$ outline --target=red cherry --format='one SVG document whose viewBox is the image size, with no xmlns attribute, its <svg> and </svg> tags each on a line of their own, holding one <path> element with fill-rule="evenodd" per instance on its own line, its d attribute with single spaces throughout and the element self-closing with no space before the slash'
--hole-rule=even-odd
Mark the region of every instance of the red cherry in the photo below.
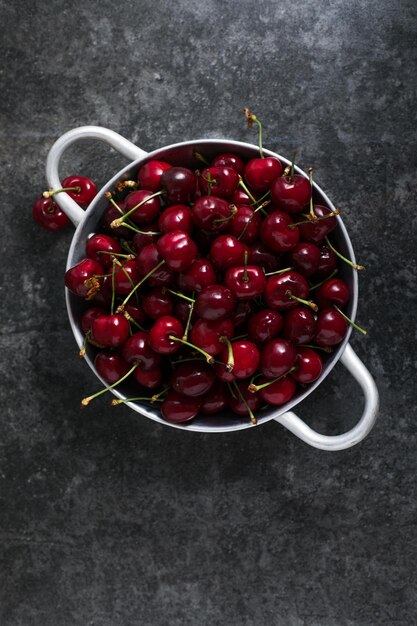
<svg viewBox="0 0 417 626">
<path fill-rule="evenodd" d="M 233 356 L 234 365 L 231 371 L 234 379 L 242 379 L 251 377 L 256 371 L 258 367 L 260 359 L 260 354 L 258 349 L 253 342 L 246 340 L 237 340 L 230 343 Z M 227 345 L 219 357 L 219 361 L 224 364 L 230 363 L 229 347 Z M 217 365 L 216 368 L 222 368 L 222 365 Z"/>
<path fill-rule="evenodd" d="M 178 286 L 183 291 L 195 291 L 199 293 L 206 287 L 216 283 L 217 279 L 212 263 L 208 260 L 204 258 L 196 259 L 188 270 L 178 275 Z"/>
<path fill-rule="evenodd" d="M 134 321 L 141 325 L 146 323 L 148 318 L 144 311 L 142 307 L 136 304 L 127 303 L 124 307 L 124 309 Z"/>
<path fill-rule="evenodd" d="M 300 231 L 300 238 L 303 240 L 315 243 L 320 243 L 324 238 L 327 235 L 335 229 L 337 225 L 337 219 L 334 215 L 325 219 L 316 220 L 312 220 L 307 223 L 300 224 L 298 227 Z M 332 212 L 328 207 L 318 205 L 314 205 L 314 214 L 320 218 L 325 216 Z"/>
<path fill-rule="evenodd" d="M 101 220 L 101 227 L 108 233 L 112 236 L 116 236 L 125 239 L 131 239 L 133 234 L 131 230 L 125 226 L 121 225 L 116 228 L 112 228 L 110 225 L 115 220 L 121 217 L 124 212 L 124 201 L 117 201 L 116 204 L 120 207 L 121 211 L 119 212 L 117 208 L 114 205 L 110 204 L 106 207 L 103 213 Z"/>
<path fill-rule="evenodd" d="M 295 363 L 295 370 L 291 372 L 291 376 L 297 381 L 303 384 L 310 384 L 319 378 L 322 372 L 323 365 L 322 360 L 319 354 L 311 348 L 303 347 L 299 347 L 297 350 L 297 355 Z"/>
<path fill-rule="evenodd" d="M 278 381 L 273 382 L 267 386 L 259 390 L 259 395 L 262 400 L 273 406 L 282 406 L 291 400 L 295 393 L 297 385 L 293 378 L 290 376 L 286 376 Z M 260 385 L 269 380 L 261 377 L 256 384 Z"/>
<path fill-rule="evenodd" d="M 172 167 L 171 165 L 163 161 L 156 160 L 152 160 L 141 166 L 138 172 L 137 179 L 138 183 L 141 188 L 149 190 L 153 192 L 160 190 L 160 180 L 163 172 Z"/>
<path fill-rule="evenodd" d="M 277 336 L 281 330 L 283 325 L 283 317 L 279 312 L 269 309 L 265 309 L 253 315 L 248 322 L 248 335 L 251 340 L 257 343 L 263 343 Z"/>
<path fill-rule="evenodd" d="M 226 167 L 235 170 L 238 174 L 243 175 L 245 166 L 245 163 L 239 155 L 232 153 L 223 153 L 217 156 L 212 160 L 211 167 Z"/>
<path fill-rule="evenodd" d="M 226 271 L 224 279 L 224 283 L 230 290 L 237 300 L 250 300 L 256 298 L 262 294 L 266 284 L 266 278 L 263 270 L 257 266 L 248 265 L 250 266 L 237 267 L 231 268 Z"/>
<path fill-rule="evenodd" d="M 193 201 L 196 193 L 197 183 L 195 175 L 190 169 L 182 167 L 171 167 L 163 172 L 160 179 L 161 188 L 166 191 L 166 200 L 169 205 L 176 204 L 186 204 Z"/>
<path fill-rule="evenodd" d="M 288 227 L 293 224 L 292 219 L 286 213 L 279 211 L 275 211 L 269 214 L 262 222 L 259 233 L 261 240 L 272 250 L 276 252 L 286 252 L 292 249 L 299 242 L 299 232 L 298 227 L 290 228 Z"/>
<path fill-rule="evenodd" d="M 178 423 L 186 422 L 194 418 L 198 413 L 200 408 L 201 402 L 200 398 L 187 397 L 171 389 L 164 400 L 161 405 L 161 415 L 167 422 Z"/>
<path fill-rule="evenodd" d="M 224 344 L 219 340 L 223 337 L 229 339 L 233 336 L 234 327 L 232 322 L 228 319 L 217 320 L 211 321 L 202 319 L 198 319 L 192 326 L 190 337 L 192 343 L 212 356 L 216 356 L 222 352 L 224 348 Z"/>
<path fill-rule="evenodd" d="M 307 242 L 299 242 L 289 253 L 289 261 L 296 271 L 307 277 L 312 276 L 318 269 L 320 258 L 320 250 L 315 244 Z"/>
<path fill-rule="evenodd" d="M 211 246 L 209 256 L 217 270 L 224 271 L 229 268 L 244 264 L 245 253 L 248 249 L 247 246 L 231 235 L 226 234 L 224 235 L 219 235 L 213 242 Z"/>
<path fill-rule="evenodd" d="M 229 408 L 236 414 L 242 416 L 249 416 L 248 406 L 253 413 L 260 407 L 261 401 L 257 393 L 253 393 L 249 392 L 248 387 L 249 382 L 247 381 L 239 380 L 234 383 L 238 386 L 240 394 L 234 387 L 232 396 L 232 393 L 229 398 Z"/>
<path fill-rule="evenodd" d="M 97 188 L 93 181 L 89 178 L 83 176 L 73 175 L 66 178 L 62 181 L 62 188 L 64 189 L 78 186 L 79 190 L 75 190 L 65 192 L 76 202 L 82 207 L 85 208 L 89 205 L 97 194 Z"/>
<path fill-rule="evenodd" d="M 90 298 L 91 290 L 90 292 L 91 286 L 89 283 L 97 276 L 101 276 L 105 273 L 101 264 L 93 259 L 86 258 L 65 272 L 65 286 L 74 294 L 82 298 Z"/>
<path fill-rule="evenodd" d="M 172 315 L 174 308 L 174 304 L 172 296 L 162 287 L 155 287 L 147 294 L 143 296 L 142 301 L 143 309 L 147 316 L 153 320 L 156 320 L 163 316 Z"/>
<path fill-rule="evenodd" d="M 109 314 L 107 315 L 101 315 L 92 319 L 91 326 L 91 337 L 93 341 L 103 347 L 116 348 L 122 346 L 129 336 L 130 328 L 128 320 L 122 314 Z"/>
<path fill-rule="evenodd" d="M 270 189 L 273 182 L 282 175 L 283 168 L 281 162 L 276 157 L 266 157 L 264 158 L 255 158 L 248 161 L 245 168 L 244 176 L 246 181 L 250 188 L 256 192 L 262 193 Z"/>
<path fill-rule="evenodd" d="M 140 230 L 143 232 L 137 233 L 133 236 L 132 244 L 132 248 L 135 253 L 139 254 L 142 249 L 146 246 L 152 243 L 156 243 L 159 237 L 159 234 L 153 234 L 158 232 L 159 227 L 158 224 L 152 223 L 154 224 L 141 225 Z"/>
<path fill-rule="evenodd" d="M 251 207 L 245 205 L 237 206 L 237 211 L 230 223 L 228 230 L 229 233 L 238 239 L 243 243 L 250 244 L 255 242 L 258 236 L 259 226 L 260 228 L 261 218 L 259 212 L 255 213 Z"/>
<path fill-rule="evenodd" d="M 232 312 L 235 304 L 235 300 L 229 289 L 223 285 L 214 284 L 216 285 L 211 285 L 202 290 L 198 295 L 195 302 L 195 310 L 198 317 L 207 320 L 219 320 L 229 316 Z"/>
<path fill-rule="evenodd" d="M 156 244 L 152 243 L 144 247 L 139 253 L 136 260 L 141 277 L 145 276 L 163 260 L 163 258 L 158 249 Z M 153 285 L 168 286 L 173 284 L 175 280 L 174 272 L 165 264 L 164 264 L 149 277 L 146 284 Z"/>
<path fill-rule="evenodd" d="M 228 392 L 227 387 L 220 382 L 221 381 L 216 381 L 209 391 L 205 396 L 201 398 L 202 403 L 201 404 L 200 413 L 207 415 L 214 415 L 219 413 L 227 407 L 228 403 Z"/>
<path fill-rule="evenodd" d="M 300 213 L 309 202 L 311 194 L 311 185 L 309 179 L 300 175 L 284 176 L 275 180 L 272 185 L 271 190 L 271 197 L 273 204 L 283 211 L 293 214 Z"/>
<path fill-rule="evenodd" d="M 49 232 L 56 232 L 61 230 L 67 226 L 70 222 L 69 218 L 66 215 L 52 199 L 41 197 L 37 199 L 32 208 L 32 215 L 35 222 Z"/>
<path fill-rule="evenodd" d="M 197 256 L 197 246 L 187 233 L 179 230 L 166 233 L 160 237 L 156 245 L 158 250 L 170 270 L 177 272 L 184 272 L 190 268 Z"/>
<path fill-rule="evenodd" d="M 138 367 L 134 371 L 134 376 L 137 382 L 141 385 L 148 389 L 155 389 L 162 385 L 163 377 L 163 372 L 160 366 L 157 365 L 152 368 L 146 371 L 143 370 Z"/>
<path fill-rule="evenodd" d="M 210 167 L 203 170 L 198 178 L 198 183 L 200 191 L 202 195 L 212 195 L 218 197 L 229 199 L 232 197 L 239 183 L 239 175 L 236 170 L 228 167 L 219 166 L 217 167 Z"/>
<path fill-rule="evenodd" d="M 80 326 L 83 334 L 87 334 L 91 329 L 92 320 L 96 317 L 101 315 L 106 314 L 106 309 L 102 307 L 96 306 L 92 306 L 85 310 L 82 315 L 80 319 Z"/>
<path fill-rule="evenodd" d="M 320 248 L 320 254 L 319 263 L 316 272 L 316 276 L 321 277 L 325 277 L 329 275 L 336 269 L 337 265 L 337 257 L 335 253 L 326 245 L 322 245 Z"/>
<path fill-rule="evenodd" d="M 113 237 L 100 233 L 92 235 L 87 241 L 86 246 L 86 253 L 88 257 L 99 261 L 104 268 L 112 267 L 112 254 L 117 254 L 121 253 L 121 247 L 119 241 Z"/>
<path fill-rule="evenodd" d="M 97 354 L 94 360 L 94 366 L 99 376 L 105 380 L 108 384 L 112 384 L 116 382 L 125 375 L 126 375 L 130 368 L 128 364 L 119 353 L 108 351 L 104 351 L 97 353 Z"/>
<path fill-rule="evenodd" d="M 341 308 L 349 302 L 350 296 L 350 291 L 348 285 L 344 280 L 337 278 L 333 278 L 325 281 L 317 290 L 315 298 L 320 308 L 327 307 L 334 304 Z"/>
<path fill-rule="evenodd" d="M 315 318 L 311 310 L 304 306 L 300 306 L 290 310 L 286 313 L 284 322 L 283 335 L 294 343 L 299 344 L 307 343 L 312 340 L 315 334 Z"/>
<path fill-rule="evenodd" d="M 244 325 L 250 318 L 253 314 L 254 310 L 253 302 L 247 301 L 242 300 L 237 302 L 234 309 L 230 315 L 230 319 L 235 327 L 238 328 Z"/>
<path fill-rule="evenodd" d="M 211 388 L 215 380 L 215 375 L 213 369 L 206 362 L 191 361 L 177 365 L 171 377 L 171 385 L 174 390 L 186 396 L 197 397 L 205 395 Z"/>
<path fill-rule="evenodd" d="M 222 198 L 214 196 L 202 196 L 196 200 L 192 208 L 192 214 L 194 223 L 198 228 L 210 231 L 221 232 L 226 230 L 228 226 L 228 219 L 233 215 L 232 206 L 229 202 Z"/>
<path fill-rule="evenodd" d="M 233 195 L 232 199 L 232 203 L 235 205 L 251 205 L 253 204 L 253 200 L 249 196 L 243 189 L 239 188 L 238 188 Z M 256 193 L 255 195 L 255 200 L 256 198 Z"/>
<path fill-rule="evenodd" d="M 136 206 L 140 204 L 140 206 L 129 215 L 129 219 L 139 224 L 148 224 L 154 221 L 157 217 L 161 208 L 161 204 L 160 197 L 152 197 L 153 191 L 141 189 L 141 190 L 134 191 L 128 194 L 125 199 L 125 212 L 127 213 L 132 210 Z"/>
<path fill-rule="evenodd" d="M 122 350 L 122 355 L 125 360 L 132 365 L 137 363 L 143 371 L 149 371 L 160 365 L 161 355 L 152 350 L 148 342 L 149 333 L 141 331 L 138 331 L 129 337 L 124 344 Z"/>
<path fill-rule="evenodd" d="M 347 331 L 347 322 L 340 313 L 333 308 L 331 307 L 320 310 L 316 323 L 316 331 L 315 342 L 320 346 L 331 346 L 339 344 L 345 336 Z"/>
<path fill-rule="evenodd" d="M 260 365 L 260 369 L 263 375 L 269 379 L 281 376 L 291 369 L 295 362 L 296 358 L 296 350 L 292 343 L 285 339 L 273 339 L 266 343 L 261 352 Z"/>
<path fill-rule="evenodd" d="M 266 272 L 273 272 L 277 270 L 280 266 L 281 260 L 279 255 L 271 252 L 271 250 L 264 244 L 260 242 L 256 242 L 250 246 L 249 251 L 249 255 L 248 259 L 249 263 L 253 265 L 257 265 L 263 267 Z"/>
<path fill-rule="evenodd" d="M 159 354 L 169 355 L 174 353 L 181 347 L 181 343 L 171 338 L 172 337 L 182 338 L 183 334 L 183 328 L 181 322 L 172 316 L 162 316 L 156 320 L 149 332 L 148 337 L 149 344 L 153 351 Z"/>
<path fill-rule="evenodd" d="M 191 232 L 193 224 L 192 213 L 191 209 L 185 205 L 173 205 L 164 210 L 159 217 L 158 223 L 159 229 L 163 234 L 169 232 L 178 230 L 189 233 Z"/>
<path fill-rule="evenodd" d="M 140 273 L 136 261 L 132 260 L 128 260 L 123 263 L 121 267 L 116 265 L 114 275 L 114 289 L 116 294 L 123 296 L 127 296 L 131 291 L 140 278 Z"/>
<path fill-rule="evenodd" d="M 174 311 L 173 316 L 176 317 L 183 325 L 185 329 L 190 315 L 191 306 L 191 302 L 187 301 L 183 299 L 179 299 L 179 301 L 174 303 Z M 191 316 L 191 323 L 193 323 L 196 317 L 194 310 Z"/>
<path fill-rule="evenodd" d="M 284 273 L 272 276 L 268 279 L 264 291 L 264 298 L 265 302 L 269 308 L 280 310 L 285 310 L 297 307 L 298 305 L 297 301 L 291 298 L 288 292 L 297 297 L 303 299 L 307 298 L 309 291 L 309 286 L 304 276 L 294 271 L 289 271 Z"/>
</svg>

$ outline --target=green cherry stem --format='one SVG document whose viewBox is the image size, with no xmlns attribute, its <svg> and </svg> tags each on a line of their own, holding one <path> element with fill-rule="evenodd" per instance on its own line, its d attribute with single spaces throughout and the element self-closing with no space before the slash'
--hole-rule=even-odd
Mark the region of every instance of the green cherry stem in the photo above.
<svg viewBox="0 0 417 626">
<path fill-rule="evenodd" d="M 136 205 L 126 213 L 124 213 L 121 217 L 114 220 L 110 223 L 110 228 L 116 228 L 122 225 L 127 218 L 136 210 L 142 206 L 147 202 L 152 199 L 159 196 L 163 195 L 165 193 L 164 189 L 156 192 L 145 198 Z"/>
<path fill-rule="evenodd" d="M 112 288 L 111 309 L 111 315 L 115 314 L 114 313 L 115 295 L 115 276 L 116 258 L 113 258 L 112 269 L 111 280 Z"/>
<path fill-rule="evenodd" d="M 328 237 L 326 235 L 325 240 L 329 248 L 342 260 L 354 269 L 359 270 L 363 270 L 366 268 L 362 265 L 359 265 L 354 263 L 345 257 L 336 249 L 334 247 L 331 243 Z"/>
<path fill-rule="evenodd" d="M 185 300 L 194 304 L 195 300 L 195 298 L 189 297 L 179 292 L 177 292 L 166 287 L 164 290 L 172 294 Z"/>
<path fill-rule="evenodd" d="M 319 311 L 318 310 L 318 306 L 313 301 L 300 298 L 296 296 L 289 290 L 287 290 L 285 294 L 288 297 L 310 308 L 315 312 Z"/>
<path fill-rule="evenodd" d="M 264 157 L 262 143 L 263 143 L 262 139 L 262 125 L 260 121 L 254 113 L 250 111 L 246 106 L 244 109 L 244 113 L 248 124 L 248 128 L 252 127 L 253 123 L 256 123 L 258 127 L 259 133 L 259 148 L 260 156 L 263 160 Z"/>
<path fill-rule="evenodd" d="M 130 369 L 124 376 L 111 385 L 102 389 L 96 393 L 83 399 L 81 402 L 81 408 L 86 407 L 92 400 L 106 392 L 114 388 L 122 382 L 138 367 L 138 363 L 136 363 Z"/>
<path fill-rule="evenodd" d="M 293 371 L 297 369 L 296 366 L 292 366 L 289 370 L 280 376 L 267 382 L 260 385 L 256 385 L 252 383 L 248 386 L 248 390 L 252 393 L 255 393 L 260 390 L 267 387 L 272 384 L 282 379 L 292 372 Z"/>
<path fill-rule="evenodd" d="M 225 367 L 228 372 L 232 372 L 235 364 L 234 360 L 233 347 L 232 343 L 230 341 L 227 337 L 223 336 L 224 337 L 220 337 L 219 341 L 222 343 L 227 345 L 228 351 L 228 359 L 227 363 Z"/>
<path fill-rule="evenodd" d="M 294 269 L 293 267 L 287 267 L 273 272 L 267 273 L 264 275 L 267 277 L 275 275 L 282 274 L 286 272 L 290 271 Z"/>
<path fill-rule="evenodd" d="M 310 286 L 309 287 L 309 291 L 314 290 L 318 288 L 322 285 L 328 280 L 329 280 L 335 276 L 338 272 L 338 268 L 335 268 L 331 273 L 330 275 L 329 275 L 324 279 L 320 282 L 314 285 Z"/>
<path fill-rule="evenodd" d="M 169 387 L 154 395 L 150 397 L 134 397 L 123 399 L 113 399 L 111 403 L 113 406 L 117 406 L 123 403 L 139 401 L 147 401 L 152 404 L 155 402 L 163 402 L 163 398 L 160 397 L 163 395 L 169 390 Z"/>
<path fill-rule="evenodd" d="M 294 174 L 295 164 L 295 160 L 297 153 L 297 149 L 296 149 L 292 151 L 291 164 L 290 174 L 291 182 L 294 182 Z"/>
<path fill-rule="evenodd" d="M 170 340 L 179 342 L 201 353 L 209 364 L 214 364 L 215 361 L 213 356 L 212 356 L 197 346 L 181 338 L 177 337 L 173 335 L 169 335 Z"/>
<path fill-rule="evenodd" d="M 185 329 L 184 331 L 183 340 L 187 341 L 188 339 L 188 335 L 189 331 L 195 303 L 195 298 L 193 302 L 191 302 L 191 303 L 189 312 Z M 194 291 L 192 294 L 193 299 L 195 295 Z"/>
<path fill-rule="evenodd" d="M 314 214 L 315 215 L 314 220 L 316 222 L 333 217 L 340 215 L 340 209 L 336 208 L 335 210 L 331 212 L 319 217 Z M 308 219 L 293 223 L 288 225 L 288 228 L 291 230 L 296 227 L 303 224 L 311 224 L 312 220 L 310 212 L 308 218 Z"/>
<path fill-rule="evenodd" d="M 299 347 L 306 348 L 310 348 L 315 350 L 319 350 L 327 353 L 331 353 L 333 352 L 333 348 L 330 346 L 320 346 L 309 344 L 301 344 L 303 345 Z"/>
<path fill-rule="evenodd" d="M 45 198 L 51 198 L 55 195 L 62 192 L 73 191 L 77 192 L 75 193 L 80 193 L 81 191 L 81 187 L 77 186 L 74 187 L 62 188 L 55 190 L 50 190 L 43 192 L 42 196 Z"/>
<path fill-rule="evenodd" d="M 127 303 L 140 286 L 156 271 L 165 263 L 164 259 L 153 268 L 136 284 L 128 295 L 124 300 L 117 310 L 118 312 L 122 312 Z"/>
<path fill-rule="evenodd" d="M 254 415 L 248 403 L 241 392 L 239 387 L 236 382 L 237 381 L 232 381 L 232 383 L 236 390 L 242 402 L 244 403 L 246 407 L 251 420 L 252 424 L 256 425 L 257 423 L 256 417 Z"/>
<path fill-rule="evenodd" d="M 360 332 L 364 335 L 367 335 L 367 331 L 359 326 L 344 313 L 338 306 L 334 305 L 333 304 L 334 307 L 351 326 Z"/>
<path fill-rule="evenodd" d="M 244 191 L 248 196 L 254 205 L 257 202 L 253 195 L 248 188 L 244 182 L 241 176 L 239 174 L 239 185 Z"/>
<path fill-rule="evenodd" d="M 218 218 L 213 220 L 213 224 L 222 223 L 227 222 L 234 218 L 238 210 L 236 206 L 237 205 L 232 204 L 229 206 L 230 210 L 230 214 L 228 217 L 222 218 Z"/>
<path fill-rule="evenodd" d="M 310 217 L 311 220 L 315 220 L 318 218 L 317 217 L 314 211 L 313 196 L 313 168 L 310 167 L 308 170 L 310 185 L 311 190 L 310 201 L 310 209 L 309 213 Z"/>
</svg>

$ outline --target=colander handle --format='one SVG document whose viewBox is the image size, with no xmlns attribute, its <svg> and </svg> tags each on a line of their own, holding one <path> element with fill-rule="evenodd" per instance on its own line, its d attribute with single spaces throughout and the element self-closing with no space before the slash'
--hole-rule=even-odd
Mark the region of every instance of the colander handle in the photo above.
<svg viewBox="0 0 417 626">
<path fill-rule="evenodd" d="M 62 155 L 71 145 L 85 139 L 95 139 L 106 143 L 126 157 L 131 161 L 144 157 L 147 153 L 117 133 L 109 129 L 97 126 L 83 126 L 71 130 L 62 135 L 53 145 L 48 154 L 46 164 L 46 177 L 48 185 L 50 189 L 59 189 L 62 187 L 59 175 L 59 166 Z M 76 227 L 83 220 L 85 212 L 67 193 L 63 192 L 56 195 L 54 198 L 59 206 L 73 223 Z"/>
<path fill-rule="evenodd" d="M 293 412 L 285 413 L 275 419 L 303 441 L 316 448 L 328 451 L 336 451 L 345 449 L 355 445 L 365 438 L 372 428 L 376 420 L 379 403 L 379 394 L 372 376 L 348 343 L 340 360 L 361 386 L 365 397 L 365 406 L 359 422 L 348 432 L 334 436 L 322 435 L 311 428 Z"/>
</svg>

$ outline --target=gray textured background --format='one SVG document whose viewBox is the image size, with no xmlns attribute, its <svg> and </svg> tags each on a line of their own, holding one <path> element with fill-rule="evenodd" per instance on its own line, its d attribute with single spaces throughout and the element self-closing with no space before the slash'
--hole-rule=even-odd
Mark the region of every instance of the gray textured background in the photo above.
<svg viewBox="0 0 417 626">
<path fill-rule="evenodd" d="M 0 626 L 210 626 L 349 626 L 417 624 L 417 574 L 416 481 L 417 463 L 415 322 L 416 318 L 416 60 L 417 10 L 414 0 L 328 1 L 134 1 L 0 2 L 1 229 L 2 251 L 1 273 L 0 508 Z M 214 436 L 185 433 L 147 421 L 124 408 L 111 409 L 106 398 L 80 413 L 78 400 L 99 386 L 89 368 L 79 360 L 64 308 L 63 277 L 71 228 L 56 237 L 32 224 L 31 205 L 44 187 L 44 161 L 57 136 L 77 125 L 96 124 L 111 127 L 146 149 L 196 137 L 227 137 L 256 142 L 256 133 L 246 129 L 241 110 L 247 104 L 264 121 L 266 146 L 287 155 L 298 146 L 300 166 L 314 165 L 317 181 L 341 208 L 359 260 L 368 266 L 360 278 L 359 321 L 370 331 L 367 339 L 355 333 L 351 343 L 376 377 L 382 397 L 379 422 L 365 442 L 350 451 L 331 454 L 313 450 L 275 424 L 235 434 Z M 339 433 L 354 423 L 363 407 L 359 389 L 340 366 L 298 410 L 311 424 L 327 433 Z M 102 184 L 124 165 L 121 157 L 92 142 L 68 152 L 62 174 L 84 173 Z"/>
</svg>

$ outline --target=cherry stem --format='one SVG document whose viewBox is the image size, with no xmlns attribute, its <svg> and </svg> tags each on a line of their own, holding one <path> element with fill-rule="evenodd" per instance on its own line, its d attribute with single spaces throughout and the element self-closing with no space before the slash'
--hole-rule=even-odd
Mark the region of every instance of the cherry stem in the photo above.
<svg viewBox="0 0 417 626">
<path fill-rule="evenodd" d="M 308 170 L 310 185 L 311 189 L 310 202 L 310 210 L 309 214 L 311 220 L 316 220 L 317 218 L 314 211 L 313 198 L 313 168 L 310 167 Z"/>
<path fill-rule="evenodd" d="M 75 193 L 80 193 L 81 191 L 81 187 L 79 186 L 76 186 L 72 187 L 63 188 L 55 190 L 50 190 L 43 192 L 42 196 L 45 198 L 51 198 L 55 195 L 62 192 L 73 191 L 77 192 Z"/>
<path fill-rule="evenodd" d="M 211 194 L 211 186 L 217 184 L 217 181 L 211 177 L 211 175 L 210 171 L 208 171 L 207 176 L 207 178 L 203 176 L 199 170 L 195 171 L 196 176 L 201 177 L 202 180 L 206 182 L 208 186 L 207 191 L 207 195 L 210 196 Z"/>
<path fill-rule="evenodd" d="M 363 270 L 366 268 L 362 265 L 359 265 L 354 263 L 342 255 L 338 250 L 334 248 L 330 241 L 328 237 L 326 236 L 325 238 L 326 242 L 329 247 L 338 257 L 349 265 L 354 269 L 359 270 Z"/>
<path fill-rule="evenodd" d="M 124 308 L 127 303 L 132 296 L 143 283 L 156 271 L 165 263 L 165 260 L 163 260 L 159 263 L 146 274 L 134 287 L 122 303 L 118 308 L 117 310 L 121 312 Z"/>
<path fill-rule="evenodd" d="M 208 167 L 210 166 L 210 164 L 207 160 L 200 152 L 196 151 L 193 154 L 196 159 L 201 162 Z"/>
<path fill-rule="evenodd" d="M 125 180 L 127 181 L 121 181 L 121 182 L 117 184 L 117 189 L 119 192 L 124 191 L 125 188 L 130 188 L 135 189 L 138 187 L 138 183 L 134 181 L 130 180 Z"/>
<path fill-rule="evenodd" d="M 297 153 L 297 149 L 296 149 L 292 151 L 291 164 L 290 174 L 291 182 L 294 183 L 294 176 L 295 160 Z"/>
<path fill-rule="evenodd" d="M 332 347 L 330 346 L 320 346 L 309 344 L 301 344 L 303 345 L 299 347 L 304 347 L 322 351 L 328 353 L 332 353 L 333 351 Z"/>
<path fill-rule="evenodd" d="M 255 114 L 250 111 L 246 106 L 243 111 L 244 111 L 245 116 L 248 123 L 248 128 L 251 128 L 254 122 L 258 125 L 259 133 L 259 146 L 260 156 L 263 160 L 264 157 L 262 145 L 262 125 L 261 123 Z"/>
<path fill-rule="evenodd" d="M 289 290 L 287 290 L 285 294 L 288 297 L 298 302 L 307 306 L 313 310 L 315 312 L 319 311 L 318 310 L 318 306 L 313 301 L 300 298 L 296 296 Z"/>
<path fill-rule="evenodd" d="M 86 407 L 92 400 L 106 392 L 114 388 L 122 382 L 137 368 L 139 364 L 135 363 L 126 374 L 114 383 L 112 385 L 108 386 L 94 394 L 88 397 L 84 398 L 81 402 L 81 408 Z"/>
<path fill-rule="evenodd" d="M 195 298 L 192 298 L 185 295 L 179 292 L 174 291 L 168 288 L 164 288 L 164 291 L 166 291 L 174 295 L 194 304 L 195 302 Z"/>
<path fill-rule="evenodd" d="M 248 196 L 254 205 L 257 202 L 253 195 L 248 188 L 244 182 L 241 176 L 239 174 L 239 186 L 241 186 L 244 191 Z"/>
<path fill-rule="evenodd" d="M 360 332 L 364 335 L 367 335 L 367 331 L 359 326 L 344 313 L 338 306 L 334 304 L 334 307 L 350 325 Z"/>
<path fill-rule="evenodd" d="M 124 221 L 136 210 L 142 206 L 147 202 L 154 198 L 164 194 L 165 193 L 164 189 L 156 192 L 145 198 L 136 205 L 126 213 L 124 213 L 121 217 L 114 220 L 110 223 L 110 228 L 116 228 L 123 224 Z"/>
<path fill-rule="evenodd" d="M 297 369 L 297 367 L 296 366 L 292 366 L 289 370 L 280 376 L 267 382 L 260 385 L 256 385 L 252 383 L 248 386 L 248 390 L 252 393 L 255 393 L 260 390 L 267 387 L 272 384 L 282 379 L 292 372 L 293 371 Z"/>
<path fill-rule="evenodd" d="M 193 313 L 195 302 L 195 298 L 193 302 L 191 302 L 189 312 L 185 329 L 183 337 L 183 340 L 187 341 L 189 329 L 190 329 L 191 319 Z M 194 298 L 195 294 L 193 291 L 193 296 Z"/>
<path fill-rule="evenodd" d="M 245 250 L 244 255 L 244 267 L 243 282 L 247 283 L 249 279 L 247 271 L 248 259 L 248 252 L 249 251 Z"/>
<path fill-rule="evenodd" d="M 213 219 L 213 224 L 222 223 L 227 222 L 234 218 L 236 214 L 238 211 L 237 207 L 233 204 L 232 203 L 229 207 L 231 212 L 229 216 L 224 218 L 218 218 L 214 220 Z"/>
<path fill-rule="evenodd" d="M 180 338 L 173 335 L 169 335 L 170 340 L 179 342 L 201 353 L 206 359 L 207 363 L 212 364 L 215 362 L 214 358 L 206 352 L 197 346 L 194 345 L 186 340 Z"/>
<path fill-rule="evenodd" d="M 228 349 L 228 360 L 226 366 L 225 364 L 226 369 L 228 372 L 232 372 L 235 364 L 234 360 L 233 347 L 232 343 L 230 341 L 227 337 L 223 336 L 219 338 L 220 342 L 227 345 Z"/>
<path fill-rule="evenodd" d="M 98 252 L 97 250 L 97 254 L 105 254 L 113 256 L 113 257 L 122 258 L 129 260 L 133 260 L 137 257 L 133 254 L 129 254 L 117 253 L 110 251 L 99 250 Z"/>
<path fill-rule="evenodd" d="M 314 285 L 309 287 L 309 291 L 314 290 L 318 288 L 322 285 L 328 280 L 329 280 L 333 277 L 338 273 L 338 268 L 335 268 L 331 273 L 330 275 L 329 275 L 320 282 Z"/>
<path fill-rule="evenodd" d="M 288 268 L 281 269 L 273 272 L 267 273 L 264 275 L 267 277 L 284 273 L 290 271 L 294 269 L 293 267 L 286 267 Z"/>
<path fill-rule="evenodd" d="M 256 425 L 257 421 L 248 403 L 244 397 L 239 387 L 235 381 L 232 381 L 235 388 L 241 400 L 245 405 L 249 414 L 252 424 Z"/>
<path fill-rule="evenodd" d="M 160 235 L 160 232 L 146 231 L 142 231 L 133 226 L 130 222 L 126 222 L 122 225 L 127 228 L 137 233 L 145 235 Z M 114 200 L 110 192 L 107 192 L 104 194 L 109 201 L 117 210 L 123 217 L 124 215 L 122 210 Z M 115 228 L 114 223 L 118 220 L 114 220 L 110 223 L 111 228 Z"/>
<path fill-rule="evenodd" d="M 85 356 L 86 352 L 87 344 L 88 340 L 91 335 L 91 330 L 88 330 L 86 334 L 85 335 L 83 342 L 82 347 L 79 352 L 79 356 L 82 358 Z"/>
<path fill-rule="evenodd" d="M 124 317 L 128 320 L 130 324 L 132 324 L 137 327 L 137 328 L 143 332 L 147 332 L 145 328 L 140 325 L 128 312 L 129 311 L 124 311 L 123 313 Z"/>
<path fill-rule="evenodd" d="M 340 209 L 336 208 L 335 210 L 322 216 L 318 216 L 314 214 L 314 221 L 317 222 L 331 217 L 335 217 L 339 215 L 340 213 Z M 310 213 L 308 219 L 288 225 L 288 228 L 291 229 L 303 224 L 310 224 L 312 220 Z"/>
<path fill-rule="evenodd" d="M 111 315 L 115 314 L 114 313 L 115 295 L 115 270 L 117 259 L 113 257 L 112 270 L 112 276 L 111 274 L 112 280 L 112 290 L 111 309 Z"/>
<path fill-rule="evenodd" d="M 261 196 L 255 203 L 256 204 L 263 203 L 269 195 L 270 197 L 271 191 L 269 190 Z"/>
<path fill-rule="evenodd" d="M 164 400 L 159 397 L 166 393 L 170 389 L 168 387 L 160 392 L 150 397 L 135 397 L 123 399 L 112 399 L 112 406 L 117 406 L 123 403 L 139 401 L 147 401 L 152 404 L 155 402 L 161 402 Z"/>
</svg>

